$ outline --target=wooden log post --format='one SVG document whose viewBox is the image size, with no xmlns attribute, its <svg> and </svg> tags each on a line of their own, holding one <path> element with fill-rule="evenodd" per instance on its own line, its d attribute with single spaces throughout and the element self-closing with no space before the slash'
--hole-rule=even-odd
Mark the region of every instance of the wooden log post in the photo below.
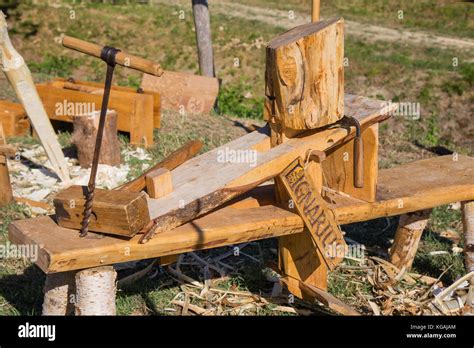
<svg viewBox="0 0 474 348">
<path fill-rule="evenodd" d="M 46 280 L 43 292 L 44 292 L 44 298 L 42 310 L 42 315 L 46 316 L 51 315 L 70 315 L 74 313 L 74 306 L 76 289 L 75 286 L 75 271 L 71 271 L 65 272 L 46 274 Z"/>
<path fill-rule="evenodd" d="M 76 290 L 75 315 L 116 315 L 116 307 L 115 303 L 116 295 L 116 272 L 112 266 L 104 266 L 80 271 L 76 273 Z"/>
<path fill-rule="evenodd" d="M 192 0 L 193 12 L 196 36 L 200 70 L 201 75 L 211 77 L 215 77 L 215 73 L 214 64 L 212 44 L 210 21 L 208 2 L 207 0 Z"/>
<path fill-rule="evenodd" d="M 94 112 L 87 115 L 73 116 L 73 120 L 74 130 L 71 141 L 77 148 L 78 157 L 79 163 L 82 168 L 89 168 L 92 163 L 99 122 L 100 112 Z M 117 134 L 117 113 L 114 111 L 108 111 L 106 117 L 105 126 L 99 160 L 99 164 L 105 164 L 113 166 L 118 166 L 121 162 L 120 146 Z"/>
<path fill-rule="evenodd" d="M 7 158 L 6 154 L 5 154 L 0 151 L 0 207 L 7 205 L 13 201 L 13 194 L 10 180 L 8 167 Z M 6 144 L 5 137 L 2 124 L 0 122 L 0 146 Z"/>
<path fill-rule="evenodd" d="M 470 201 L 466 202 L 462 202 L 462 219 L 463 223 L 464 243 L 464 249 L 465 261 L 466 273 L 474 271 L 474 201 Z M 470 281 L 470 285 L 468 295 L 466 302 L 466 306 L 465 315 L 474 315 L 474 277 L 471 277 Z"/>
<path fill-rule="evenodd" d="M 462 216 L 464 237 L 465 253 L 465 265 L 467 273 L 474 271 L 474 201 L 470 201 L 468 202 L 462 202 Z M 474 283 L 474 278 L 470 280 Z"/>
<path fill-rule="evenodd" d="M 297 27 L 276 37 L 268 44 L 266 54 L 266 98 L 263 118 L 269 122 L 271 129 L 271 146 L 277 146 L 307 130 L 321 127 L 335 122 L 344 116 L 343 31 L 343 19 L 335 19 L 316 23 L 311 23 Z M 286 284 L 289 291 L 296 296 L 308 300 L 313 300 L 315 296 L 301 287 L 301 282 L 326 290 L 327 286 L 327 268 L 321 251 L 314 247 L 310 233 L 307 229 L 304 233 L 279 237 L 279 267 L 288 280 Z M 306 169 L 310 180 L 319 192 L 322 187 L 322 171 L 321 164 L 311 160 Z M 280 178 L 275 178 L 277 198 L 286 209 L 291 201 Z"/>
<path fill-rule="evenodd" d="M 398 267 L 400 269 L 410 270 L 416 254 L 423 230 L 425 229 L 431 213 L 431 209 L 401 215 L 393 244 L 390 250 L 390 255 L 391 263 Z"/>
</svg>

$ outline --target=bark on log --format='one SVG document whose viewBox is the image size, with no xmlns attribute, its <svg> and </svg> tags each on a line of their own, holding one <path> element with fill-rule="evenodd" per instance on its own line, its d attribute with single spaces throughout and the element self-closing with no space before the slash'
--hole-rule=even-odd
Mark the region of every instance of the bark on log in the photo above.
<svg viewBox="0 0 474 348">
<path fill-rule="evenodd" d="M 76 275 L 76 296 L 75 311 L 76 315 L 116 315 L 116 308 L 115 304 L 116 292 L 116 272 L 112 266 L 105 266 L 79 271 Z"/>
<path fill-rule="evenodd" d="M 94 153 L 100 115 L 99 111 L 89 115 L 73 116 L 74 131 L 71 141 L 77 148 L 78 157 L 79 163 L 82 168 L 87 168 L 91 166 Z M 99 160 L 99 164 L 107 164 L 113 166 L 120 165 L 121 160 L 120 153 L 120 146 L 117 134 L 117 113 L 114 111 L 108 111 L 106 117 L 106 121 Z"/>
<path fill-rule="evenodd" d="M 465 261 L 466 273 L 474 271 L 474 201 L 467 202 L 462 202 L 462 213 L 463 225 L 465 252 Z M 474 284 L 474 279 L 471 279 L 472 284 Z"/>
<path fill-rule="evenodd" d="M 75 278 L 74 276 L 76 272 L 72 271 L 67 272 L 63 272 L 50 274 L 46 275 L 46 280 L 43 292 L 44 292 L 44 298 L 42 310 L 42 316 L 55 315 L 70 315 L 74 312 L 75 284 Z"/>
<path fill-rule="evenodd" d="M 197 46 L 199 59 L 200 73 L 204 76 L 215 77 L 212 43 L 208 2 L 207 0 L 192 0 L 193 12 L 196 36 Z"/>
<path fill-rule="evenodd" d="M 422 211 L 401 215 L 393 244 L 390 250 L 390 254 L 391 262 L 401 270 L 404 266 L 406 270 L 410 269 L 414 260 L 422 233 L 426 226 L 432 209 Z"/>
</svg>

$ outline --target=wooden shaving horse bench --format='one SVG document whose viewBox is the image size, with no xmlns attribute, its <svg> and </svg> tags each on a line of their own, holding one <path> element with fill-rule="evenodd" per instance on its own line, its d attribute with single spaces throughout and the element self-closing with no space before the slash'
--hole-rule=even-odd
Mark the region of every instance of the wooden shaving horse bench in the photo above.
<svg viewBox="0 0 474 348">
<path fill-rule="evenodd" d="M 64 315 L 71 312 L 68 296 L 74 289 L 74 280 L 80 283 L 83 272 L 111 273 L 113 282 L 116 273 L 110 265 L 122 262 L 153 258 L 159 258 L 163 265 L 175 255 L 187 252 L 213 248 L 276 237 L 280 239 L 280 267 L 289 290 L 297 296 L 306 299 L 322 299 L 341 308 L 345 307 L 327 292 L 327 270 L 318 253 L 308 247 L 311 243 L 301 217 L 294 212 L 283 208 L 275 202 L 274 184 L 258 187 L 235 199 L 225 206 L 179 227 L 158 234 L 146 244 L 139 244 L 140 234 L 128 240 L 115 237 L 91 234 L 85 238 L 80 238 L 76 230 L 59 227 L 52 216 L 46 216 L 12 222 L 9 229 L 9 240 L 16 244 L 36 245 L 40 250 L 35 264 L 48 275 L 45 290 L 45 303 L 42 314 Z M 323 189 L 340 225 L 390 216 L 401 215 L 400 223 L 390 253 L 392 262 L 398 267 L 410 268 L 431 208 L 455 202 L 463 202 L 463 215 L 466 250 L 466 266 L 472 271 L 474 267 L 472 251 L 474 228 L 474 157 L 448 155 L 426 159 L 379 171 L 375 178 L 366 177 L 366 181 L 375 180 L 374 200 L 357 198 L 335 189 Z M 94 289 L 107 298 L 113 308 L 99 313 L 88 312 L 86 308 L 76 309 L 76 314 L 115 314 L 114 296 L 110 297 L 110 289 Z M 64 303 L 55 310 L 47 309 L 52 295 Z M 364 117 L 377 118 L 380 114 L 368 111 Z M 342 143 L 328 156 L 327 160 L 346 144 Z M 344 130 L 346 139 L 354 130 Z M 268 151 L 268 146 L 263 146 L 258 151 Z M 364 114 L 359 110 L 353 109 L 355 114 Z M 345 314 L 357 314 L 347 309 Z M 376 138 L 372 150 L 377 148 Z M 368 135 L 374 136 L 369 130 Z"/>
</svg>

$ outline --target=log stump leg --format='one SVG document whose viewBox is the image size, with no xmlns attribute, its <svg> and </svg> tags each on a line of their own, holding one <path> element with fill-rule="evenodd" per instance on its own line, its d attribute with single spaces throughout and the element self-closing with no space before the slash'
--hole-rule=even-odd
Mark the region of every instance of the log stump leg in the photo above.
<svg viewBox="0 0 474 348">
<path fill-rule="evenodd" d="M 116 307 L 115 303 L 116 295 L 116 272 L 112 266 L 104 266 L 95 268 L 87 269 L 77 272 L 75 278 L 76 284 L 75 315 L 116 315 Z"/>
<path fill-rule="evenodd" d="M 401 215 L 393 244 L 390 250 L 390 258 L 392 263 L 399 268 L 409 270 L 411 267 L 414 260 L 422 233 L 426 226 L 431 213 L 431 209 Z"/>
<path fill-rule="evenodd" d="M 464 237 L 465 253 L 465 265 L 467 273 L 474 271 L 474 201 L 467 202 L 462 202 L 462 216 Z"/>
<path fill-rule="evenodd" d="M 464 252 L 466 273 L 474 271 L 474 201 L 467 202 L 462 202 L 462 216 L 464 239 Z M 466 315 L 474 315 L 474 277 L 471 277 L 470 284 L 467 301 L 466 302 L 466 309 L 464 313 Z"/>
<path fill-rule="evenodd" d="M 46 275 L 46 280 L 44 288 L 44 298 L 42 310 L 42 315 L 46 316 L 53 315 L 70 315 L 74 313 L 75 278 L 75 274 L 74 270 L 69 272 L 65 272 L 49 274 Z"/>
</svg>

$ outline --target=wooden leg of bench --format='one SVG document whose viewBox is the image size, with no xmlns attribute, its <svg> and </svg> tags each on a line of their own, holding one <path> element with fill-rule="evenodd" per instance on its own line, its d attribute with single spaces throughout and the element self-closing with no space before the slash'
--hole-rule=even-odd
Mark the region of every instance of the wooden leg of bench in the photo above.
<svg viewBox="0 0 474 348">
<path fill-rule="evenodd" d="M 68 271 L 70 272 L 65 272 L 49 274 L 46 275 L 46 280 L 44 288 L 44 298 L 42 310 L 42 315 L 46 316 L 51 315 L 71 315 L 74 311 L 74 307 L 73 300 L 75 292 L 75 271 Z"/>
<path fill-rule="evenodd" d="M 75 311 L 76 315 L 116 315 L 116 307 L 115 303 L 116 293 L 116 272 L 112 266 L 103 266 L 105 267 L 100 267 L 88 269 L 77 272 L 75 279 L 76 279 L 76 304 Z"/>
<path fill-rule="evenodd" d="M 465 263 L 466 271 L 469 272 L 474 271 L 474 201 L 467 202 L 462 202 L 462 216 L 464 237 L 465 253 Z"/>
<path fill-rule="evenodd" d="M 401 215 L 393 244 L 390 250 L 390 254 L 391 262 L 401 270 L 404 266 L 406 270 L 410 270 L 417 251 L 419 242 L 421 238 L 422 233 L 426 226 L 432 209 L 425 210 Z"/>
<path fill-rule="evenodd" d="M 327 290 L 327 269 L 322 256 L 317 248 L 315 248 L 309 232 L 305 232 L 292 235 L 283 236 L 279 238 L 279 266 L 284 276 L 288 276 L 287 287 L 290 292 L 297 297 L 311 302 L 314 298 L 309 298 L 307 292 L 302 291 L 300 287 L 300 281 L 310 285 L 315 286 L 323 290 Z"/>
</svg>

